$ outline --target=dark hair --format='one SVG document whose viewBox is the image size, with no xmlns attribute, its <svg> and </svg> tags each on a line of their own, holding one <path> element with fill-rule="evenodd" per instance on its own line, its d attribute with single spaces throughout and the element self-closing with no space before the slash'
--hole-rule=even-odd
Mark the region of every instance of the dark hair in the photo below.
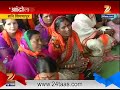
<svg viewBox="0 0 120 90">
<path fill-rule="evenodd" d="M 67 17 L 65 16 L 60 16 L 56 19 L 55 24 L 55 30 L 57 31 L 59 29 L 60 23 L 66 20 L 66 21 L 70 22 L 71 25 L 71 23 Z"/>
<path fill-rule="evenodd" d="M 72 24 L 73 20 L 74 22 L 74 16 L 75 18 L 76 14 L 70 14 L 66 15 L 66 16 Z"/>
<path fill-rule="evenodd" d="M 36 34 L 40 34 L 39 31 L 35 30 L 27 30 L 27 34 L 29 41 L 33 35 Z"/>
<path fill-rule="evenodd" d="M 44 73 L 42 72 L 46 73 L 50 73 L 51 72 L 52 73 L 57 72 L 57 64 L 56 63 L 52 58 L 48 57 L 43 57 L 45 58 L 42 58 L 38 61 L 37 66 L 38 73 Z"/>
<path fill-rule="evenodd" d="M 39 14 L 41 18 L 42 18 L 44 14 Z M 50 13 L 50 15 L 51 15 L 51 14 Z"/>
<path fill-rule="evenodd" d="M 5 26 L 6 20 L 7 19 L 2 19 L 3 26 L 4 24 Z"/>
<path fill-rule="evenodd" d="M 97 23 L 98 22 L 102 22 L 102 15 L 100 14 L 95 14 L 96 18 Z"/>
<path fill-rule="evenodd" d="M 4 26 L 5 24 L 7 19 L 2 19 L 2 22 Z M 13 19 L 17 21 L 18 24 L 18 20 L 17 19 Z"/>
<path fill-rule="evenodd" d="M 43 14 L 39 14 L 42 19 Z"/>
</svg>

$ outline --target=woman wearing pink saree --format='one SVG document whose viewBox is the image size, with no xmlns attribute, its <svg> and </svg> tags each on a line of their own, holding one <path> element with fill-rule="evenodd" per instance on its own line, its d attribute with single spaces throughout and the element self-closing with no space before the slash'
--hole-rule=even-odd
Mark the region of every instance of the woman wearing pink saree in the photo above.
<svg viewBox="0 0 120 90">
<path fill-rule="evenodd" d="M 37 73 L 36 65 L 39 60 L 43 57 L 45 56 L 44 51 L 41 50 L 42 43 L 40 37 L 39 32 L 35 30 L 29 30 L 25 32 L 24 35 L 21 40 L 19 48 L 13 59 L 12 64 L 11 71 L 18 75 L 20 75 L 26 78 L 27 79 L 34 79 Z"/>
</svg>

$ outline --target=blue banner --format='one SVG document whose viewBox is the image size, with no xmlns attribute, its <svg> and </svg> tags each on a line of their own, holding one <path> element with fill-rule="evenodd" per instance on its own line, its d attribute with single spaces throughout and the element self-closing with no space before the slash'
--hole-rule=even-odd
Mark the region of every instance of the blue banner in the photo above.
<svg viewBox="0 0 120 90">
<path fill-rule="evenodd" d="M 106 79 L 96 73 L 94 73 L 94 78 L 97 82 L 102 83 L 107 87 L 108 86 L 112 84 L 113 84 L 120 88 L 120 72 L 118 72 L 114 74 L 113 75 Z"/>
</svg>

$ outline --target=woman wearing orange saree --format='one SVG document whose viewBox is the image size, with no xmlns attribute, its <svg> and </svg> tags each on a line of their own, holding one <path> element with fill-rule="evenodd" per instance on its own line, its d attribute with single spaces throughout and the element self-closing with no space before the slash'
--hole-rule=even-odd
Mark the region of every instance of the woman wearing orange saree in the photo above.
<svg viewBox="0 0 120 90">
<path fill-rule="evenodd" d="M 59 72 L 63 74 L 67 80 L 75 80 L 80 79 L 80 72 L 84 71 L 84 69 L 86 69 L 88 61 L 83 60 L 81 56 L 81 55 L 83 51 L 83 47 L 82 47 L 78 36 L 77 33 L 72 30 L 71 24 L 68 19 L 64 16 L 60 16 L 56 18 L 53 23 L 51 27 L 52 31 L 53 30 L 51 39 L 49 43 L 49 49 L 48 49 L 51 56 L 57 63 L 59 68 Z"/>
</svg>

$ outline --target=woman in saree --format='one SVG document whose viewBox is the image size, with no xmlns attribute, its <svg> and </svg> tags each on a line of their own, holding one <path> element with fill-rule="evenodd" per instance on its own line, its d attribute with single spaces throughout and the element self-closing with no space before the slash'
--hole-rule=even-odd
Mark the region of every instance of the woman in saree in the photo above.
<svg viewBox="0 0 120 90">
<path fill-rule="evenodd" d="M 112 36 L 114 34 L 114 30 L 111 30 L 109 27 L 105 28 L 107 27 L 102 27 L 98 29 L 94 28 L 96 25 L 96 19 L 94 14 L 84 15 L 86 14 L 77 14 L 75 17 L 74 22 L 72 24 L 73 31 L 74 30 L 78 33 L 81 43 L 82 41 L 83 46 L 84 46 L 91 50 L 93 52 L 91 52 L 93 56 L 103 56 L 104 52 L 105 52 L 110 49 L 111 49 L 114 44 L 115 40 Z M 106 30 L 103 29 L 108 29 Z"/>
<path fill-rule="evenodd" d="M 113 30 L 107 30 L 103 32 L 102 32 L 99 30 L 93 27 L 96 25 L 96 22 L 93 14 L 93 19 L 91 16 L 91 18 L 84 14 L 77 14 L 75 17 L 74 22 L 72 24 L 73 29 L 78 33 L 81 41 L 83 45 L 89 48 L 88 50 L 90 50 L 92 54 L 91 53 L 90 60 L 92 63 L 93 70 L 97 68 L 99 68 L 99 69 L 98 73 L 103 76 L 106 77 L 110 76 L 111 75 L 119 70 L 119 63 L 120 57 L 118 51 L 119 51 L 118 48 L 120 47 L 117 47 L 116 52 L 112 50 L 114 49 L 111 48 L 115 48 L 113 46 L 113 44 L 115 40 L 112 36 L 115 34 L 111 31 Z M 115 54 L 112 53 L 114 52 Z M 110 67 L 113 66 L 112 68 Z"/>
<path fill-rule="evenodd" d="M 44 58 L 39 61 L 38 61 L 37 65 L 37 69 L 38 73 L 34 79 L 35 80 L 64 80 L 65 79 L 64 75 L 61 74 L 63 73 L 58 72 L 58 70 L 57 63 L 53 60 L 51 59 L 53 58 L 47 57 L 45 58 Z"/>
<path fill-rule="evenodd" d="M 38 16 L 39 20 L 39 24 L 35 26 L 35 30 L 39 31 L 40 33 L 41 39 L 42 37 L 43 44 L 43 48 L 48 48 L 48 43 L 50 39 L 51 35 L 52 31 L 51 33 L 50 27 L 53 21 L 53 15 L 49 14 L 39 14 Z"/>
<path fill-rule="evenodd" d="M 10 62 L 10 60 L 11 62 L 13 58 L 15 54 L 15 53 L 17 50 L 20 43 L 20 40 L 22 36 L 22 30 L 21 32 L 18 28 L 18 24 L 16 20 L 14 19 L 5 19 L 7 20 L 3 20 L 4 29 L 0 34 L 0 61 L 1 61 L 5 64 L 7 71 L 9 70 Z"/>
<path fill-rule="evenodd" d="M 115 33 L 113 37 L 117 40 L 117 43 L 120 43 L 120 37 L 119 39 L 120 35 L 120 14 L 116 14 L 116 17 L 112 19 L 112 20 L 107 23 L 107 27 L 108 26 L 115 30 Z"/>
<path fill-rule="evenodd" d="M 100 78 L 98 79 L 102 81 L 105 82 L 103 81 L 107 82 L 107 80 L 105 79 L 107 79 L 114 75 L 120 71 L 120 43 L 119 45 L 120 41 L 120 36 L 119 38 L 120 34 L 120 14 L 112 14 L 114 15 L 113 19 L 112 17 L 108 23 L 107 21 L 107 26 L 112 27 L 110 28 L 114 29 L 115 32 L 113 36 L 116 40 L 117 41 L 116 46 L 114 46 L 111 50 L 111 55 L 112 53 L 111 58 L 107 57 L 108 58 L 106 62 L 106 59 L 105 62 L 102 63 L 100 72 L 96 74 L 100 74 L 98 75 L 93 76 L 96 78 Z M 117 82 L 115 79 L 111 82 Z M 99 76 L 99 75 L 103 77 L 101 79 Z M 118 78 L 117 78 L 118 82 L 120 79 Z"/>
<path fill-rule="evenodd" d="M 56 18 L 53 23 L 51 27 L 53 30 L 51 39 L 49 43 L 49 49 L 48 49 L 51 56 L 57 63 L 59 68 L 59 72 L 63 74 L 67 80 L 76 80 L 81 78 L 79 77 L 81 72 L 88 67 L 87 66 L 88 60 L 83 60 L 82 57 L 83 48 L 81 44 L 77 33 L 74 31 L 72 29 L 70 21 L 64 16 L 60 16 Z"/>
<path fill-rule="evenodd" d="M 41 50 L 42 44 L 40 36 L 38 31 L 34 30 L 29 30 L 25 32 L 24 35 L 21 40 L 19 48 L 14 57 L 12 63 L 11 71 L 18 75 L 20 75 L 29 80 L 30 79 L 34 79 L 35 75 L 36 77 L 37 71 L 36 65 L 41 58 L 45 57 L 46 52 L 45 52 Z"/>
</svg>

